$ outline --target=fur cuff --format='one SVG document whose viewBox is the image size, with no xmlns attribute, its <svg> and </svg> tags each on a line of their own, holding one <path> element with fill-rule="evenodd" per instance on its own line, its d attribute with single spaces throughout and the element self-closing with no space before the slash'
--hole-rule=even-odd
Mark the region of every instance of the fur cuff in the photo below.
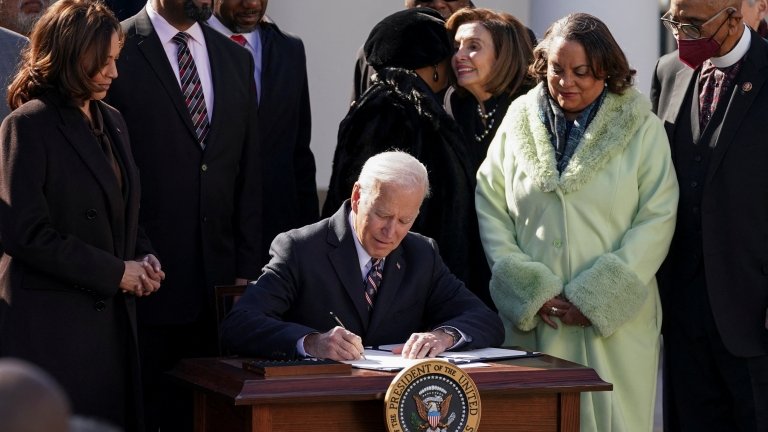
<svg viewBox="0 0 768 432">
<path fill-rule="evenodd" d="M 549 268 L 540 263 L 531 261 L 525 262 L 519 260 L 514 257 L 508 257 L 498 261 L 493 267 L 490 285 L 490 293 L 495 304 L 502 315 L 523 331 L 532 330 L 537 324 L 539 319 L 537 313 L 543 303 L 563 292 L 563 285 L 561 279 L 552 273 Z"/>
<path fill-rule="evenodd" d="M 565 287 L 565 295 L 591 322 L 601 336 L 607 337 L 614 333 L 619 326 L 633 318 L 645 301 L 648 294 L 647 289 L 633 272 L 613 254 L 605 254 L 598 259 L 593 266 L 580 274 Z"/>
</svg>

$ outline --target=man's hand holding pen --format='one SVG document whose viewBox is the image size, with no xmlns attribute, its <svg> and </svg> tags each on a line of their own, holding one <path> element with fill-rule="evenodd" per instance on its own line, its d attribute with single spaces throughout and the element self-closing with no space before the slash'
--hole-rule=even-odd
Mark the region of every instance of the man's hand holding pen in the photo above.
<svg viewBox="0 0 768 432">
<path fill-rule="evenodd" d="M 323 333 L 313 333 L 306 336 L 304 340 L 304 346 L 306 353 L 314 357 L 322 358 L 340 361 L 349 360 L 357 360 L 363 358 L 364 349 L 362 343 L 362 339 L 357 335 L 347 330 L 340 326 L 336 326 L 327 332 Z"/>
</svg>

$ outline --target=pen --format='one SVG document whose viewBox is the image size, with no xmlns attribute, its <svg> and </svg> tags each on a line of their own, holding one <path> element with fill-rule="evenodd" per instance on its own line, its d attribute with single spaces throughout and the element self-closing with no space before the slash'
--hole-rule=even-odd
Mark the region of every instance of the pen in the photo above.
<svg viewBox="0 0 768 432">
<path fill-rule="evenodd" d="M 346 329 L 346 327 L 345 326 L 334 312 L 330 311 L 329 313 L 330 315 L 337 324 L 344 329 Z M 361 354 L 363 360 L 367 360 L 363 352 Z"/>
</svg>

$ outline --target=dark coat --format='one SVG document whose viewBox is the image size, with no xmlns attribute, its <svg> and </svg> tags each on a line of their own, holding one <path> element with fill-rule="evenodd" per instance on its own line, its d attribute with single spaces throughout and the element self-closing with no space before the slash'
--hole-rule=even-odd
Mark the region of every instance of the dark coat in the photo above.
<svg viewBox="0 0 768 432">
<path fill-rule="evenodd" d="M 512 101 L 520 95 L 528 91 L 527 87 L 520 92 L 512 95 L 505 93 L 493 97 L 484 103 L 489 111 L 494 109 L 493 124 L 483 138 L 477 141 L 476 136 L 482 135 L 485 129 L 477 112 L 478 102 L 471 94 L 452 91 L 446 97 L 446 109 L 459 125 L 463 134 L 473 178 L 486 156 L 488 148 Z M 480 298 L 493 309 L 497 309 L 490 295 L 489 288 L 491 274 L 481 242 L 471 241 L 468 256 L 469 266 L 472 270 L 471 279 L 467 283 Z M 472 230 L 477 229 L 479 233 L 475 214 L 471 220 Z"/>
<path fill-rule="evenodd" d="M 141 413 L 127 410 L 127 406 L 139 407 L 139 381 L 134 297 L 119 292 L 125 262 L 152 252 L 149 243 L 138 226 L 140 186 L 137 170 L 132 158 L 125 123 L 117 111 L 99 101 L 105 125 L 122 166 L 125 195 L 121 192 L 113 172 L 80 110 L 64 103 L 58 96 L 47 96 L 26 103 L 7 117 L 0 129 L 0 234 L 4 253 L 0 260 L 0 356 L 19 357 L 40 365 L 63 385 L 77 414 L 100 417 L 130 430 L 140 427 Z"/>
<path fill-rule="evenodd" d="M 300 338 L 312 332 L 326 332 L 336 325 L 329 315 L 331 310 L 343 321 L 347 329 L 361 337 L 364 346 L 403 343 L 415 332 L 429 331 L 440 326 L 454 326 L 473 340 L 464 347 L 471 349 L 502 344 L 504 331 L 500 319 L 451 274 L 440 258 L 434 241 L 414 233 L 408 233 L 399 246 L 386 257 L 381 287 L 370 317 L 363 293 L 363 283 L 352 230 L 348 220 L 350 209 L 348 201 L 332 216 L 315 224 L 282 234 L 275 239 L 271 249 L 272 259 L 259 280 L 252 284 L 222 324 L 222 339 L 225 345 L 238 354 L 262 357 L 289 358 L 297 356 L 296 344 Z"/>
<path fill-rule="evenodd" d="M 311 112 L 304 45 L 300 38 L 282 31 L 273 23 L 265 22 L 261 25 L 262 59 L 261 87 L 262 91 L 259 106 L 259 116 L 260 120 L 259 139 L 263 160 L 263 175 L 270 185 L 264 188 L 263 199 L 263 225 L 262 248 L 265 260 L 272 240 L 279 233 L 317 221 L 319 217 L 319 207 L 315 177 L 316 173 L 314 157 L 310 148 L 311 130 Z"/>
<path fill-rule="evenodd" d="M 351 194 L 352 188 L 364 163 L 369 157 L 381 152 L 394 149 L 404 150 L 418 159 L 426 166 L 429 173 L 431 196 L 425 201 L 411 230 L 435 239 L 448 268 L 474 292 L 488 292 L 487 277 L 484 285 L 476 275 L 488 271 L 482 252 L 479 260 L 473 260 L 473 250 L 482 251 L 474 206 L 475 172 L 461 131 L 457 123 L 445 112 L 428 87 L 415 73 L 403 69 L 385 68 L 374 79 L 374 85 L 354 104 L 340 125 L 328 195 L 321 214 L 329 217 Z M 484 270 L 473 267 L 473 262 L 486 266 Z"/>
<path fill-rule="evenodd" d="M 134 156 L 141 173 L 143 187 L 140 220 L 157 250 L 167 276 L 162 288 L 153 295 L 139 300 L 138 310 L 141 323 L 151 325 L 182 324 L 191 322 L 213 307 L 213 285 L 233 283 L 236 277 L 254 279 L 258 277 L 264 259 L 261 250 L 261 161 L 259 155 L 257 113 L 253 75 L 253 60 L 249 53 L 208 26 L 201 25 L 209 57 L 215 97 L 208 138 L 204 151 L 199 144 L 181 90 L 161 43 L 146 12 L 142 11 L 124 22 L 125 42 L 117 63 L 120 76 L 112 85 L 107 97 L 124 116 L 132 138 Z"/>
<path fill-rule="evenodd" d="M 703 264 L 711 312 L 725 347 L 735 356 L 750 357 L 768 354 L 768 330 L 765 325 L 768 306 L 768 202 L 765 195 L 768 190 L 768 148 L 765 129 L 768 119 L 768 44 L 753 32 L 751 45 L 733 85 L 734 90 L 727 107 L 720 127 L 703 146 L 714 146 L 702 184 L 693 183 L 697 161 L 683 157 L 681 150 L 694 148 L 690 142 L 678 142 L 678 134 L 686 127 L 691 134 L 691 124 L 698 125 L 698 118 L 691 122 L 690 96 L 698 73 L 679 62 L 677 50 L 661 58 L 657 64 L 651 94 L 653 109 L 663 121 L 672 146 L 672 155 L 680 184 L 681 196 L 677 227 L 670 251 L 659 278 L 660 292 L 664 309 L 682 320 L 699 321 L 698 311 L 690 310 L 689 299 L 682 295 L 681 285 L 690 283 L 693 273 Z M 700 192 L 700 208 L 686 207 L 687 196 Z M 686 219 L 686 215 L 700 215 L 700 217 Z"/>
</svg>

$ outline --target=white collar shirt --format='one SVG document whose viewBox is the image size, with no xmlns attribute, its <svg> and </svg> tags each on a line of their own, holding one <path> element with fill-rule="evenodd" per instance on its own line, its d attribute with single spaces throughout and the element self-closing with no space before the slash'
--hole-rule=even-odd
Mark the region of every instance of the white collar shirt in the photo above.
<svg viewBox="0 0 768 432">
<path fill-rule="evenodd" d="M 184 31 L 189 35 L 188 46 L 194 61 L 202 87 L 209 121 L 211 120 L 214 106 L 214 94 L 210 61 L 202 29 L 199 23 L 195 23 Z M 169 23 L 156 11 L 152 7 L 151 2 L 147 2 L 146 10 L 150 20 L 159 38 L 178 83 L 181 88 L 181 84 L 177 54 L 178 46 L 172 39 L 179 31 Z"/>
<path fill-rule="evenodd" d="M 262 94 L 261 80 L 262 68 L 262 48 L 260 27 L 257 26 L 254 31 L 246 33 L 238 33 L 245 38 L 246 42 L 245 48 L 249 50 L 254 60 L 254 78 L 259 101 Z M 235 34 L 228 28 L 213 14 L 207 23 L 210 27 L 229 38 Z"/>
</svg>

